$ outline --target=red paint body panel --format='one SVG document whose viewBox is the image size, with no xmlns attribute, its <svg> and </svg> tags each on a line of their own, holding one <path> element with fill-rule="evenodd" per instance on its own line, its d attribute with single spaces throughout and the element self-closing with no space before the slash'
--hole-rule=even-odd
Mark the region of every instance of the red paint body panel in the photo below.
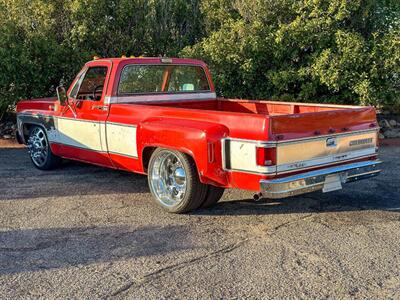
<svg viewBox="0 0 400 300">
<path fill-rule="evenodd" d="M 126 156 L 113 153 L 109 153 L 109 157 L 113 164 L 114 168 L 127 171 L 143 174 L 145 174 L 142 164 L 142 162 L 140 159 Z"/>
<path fill-rule="evenodd" d="M 147 147 L 159 147 L 173 149 L 188 154 L 195 160 L 197 168 L 200 174 L 200 178 L 203 183 L 211 183 L 224 186 L 228 185 L 227 177 L 220 163 L 222 161 L 221 152 L 221 139 L 229 135 L 228 127 L 214 123 L 189 120 L 183 122 L 179 119 L 173 119 L 159 118 L 157 119 L 150 119 L 142 123 L 138 131 L 138 152 L 143 154 L 143 150 Z M 211 158 L 208 150 L 209 144 L 213 149 L 213 154 Z"/>
<path fill-rule="evenodd" d="M 103 166 L 140 173 L 146 173 L 146 167 L 143 163 L 143 154 L 146 149 L 157 147 L 171 148 L 189 154 L 195 161 L 202 182 L 225 187 L 233 187 L 258 191 L 260 179 L 270 179 L 285 175 L 266 175 L 237 171 L 225 170 L 223 165 L 222 142 L 226 137 L 259 142 L 281 141 L 368 129 L 377 127 L 375 111 L 372 107 L 359 107 L 280 102 L 253 100 L 213 98 L 196 101 L 177 101 L 142 103 L 109 103 L 110 97 L 118 97 L 118 84 L 122 69 L 129 64 L 160 64 L 160 58 L 115 58 L 95 60 L 87 63 L 72 83 L 69 92 L 82 74 L 90 67 L 103 66 L 108 67 L 101 100 L 83 100 L 71 99 L 71 104 L 76 114 L 76 118 L 69 107 L 60 105 L 56 98 L 35 99 L 20 101 L 17 106 L 17 112 L 21 113 L 88 122 L 99 124 L 99 139 L 102 135 L 101 128 L 109 123 L 136 126 L 136 137 L 137 157 L 115 153 L 106 149 L 99 151 L 78 148 L 70 145 L 51 144 L 51 148 L 54 153 L 61 156 Z M 203 68 L 209 82 L 211 94 L 215 91 L 209 70 L 204 62 L 192 59 L 181 59 L 173 58 L 171 64 L 197 65 Z M 101 147 L 105 147 L 107 141 L 102 141 Z M 152 95 L 147 96 L 151 101 Z M 105 107 L 100 111 L 98 107 Z"/>
<path fill-rule="evenodd" d="M 266 139 L 268 132 L 268 117 L 260 115 L 247 115 L 245 116 L 241 113 L 195 109 L 191 109 L 176 107 L 152 105 L 144 105 L 140 104 L 136 105 L 118 104 L 111 104 L 110 113 L 108 120 L 111 122 L 131 124 L 138 124 L 144 122 L 148 119 L 159 118 L 172 118 L 181 120 L 181 125 L 184 126 L 184 122 L 193 121 L 213 122 L 225 126 L 229 129 L 229 136 L 239 138 L 244 137 L 248 139 L 261 140 Z"/>
<path fill-rule="evenodd" d="M 53 153 L 63 157 L 64 158 L 76 160 L 93 164 L 106 167 L 116 168 L 111 162 L 108 153 L 92 151 L 75 147 L 57 144 L 58 143 L 51 143 L 51 149 Z"/>
<path fill-rule="evenodd" d="M 340 133 L 352 131 L 370 129 L 377 126 L 375 111 L 373 107 L 366 107 L 362 108 L 336 110 L 332 111 L 297 114 L 289 115 L 271 116 L 271 139 L 278 140 L 277 135 L 285 135 L 281 140 L 303 138 L 318 135 L 327 135 L 331 133 Z"/>
</svg>

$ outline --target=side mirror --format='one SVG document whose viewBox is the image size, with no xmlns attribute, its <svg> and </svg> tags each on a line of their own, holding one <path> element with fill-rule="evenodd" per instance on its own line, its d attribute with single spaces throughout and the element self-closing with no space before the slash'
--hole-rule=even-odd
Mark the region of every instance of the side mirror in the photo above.
<svg viewBox="0 0 400 300">
<path fill-rule="evenodd" d="M 56 89 L 57 97 L 61 105 L 63 106 L 68 104 L 68 100 L 67 93 L 64 87 L 62 86 L 58 86 Z"/>
</svg>

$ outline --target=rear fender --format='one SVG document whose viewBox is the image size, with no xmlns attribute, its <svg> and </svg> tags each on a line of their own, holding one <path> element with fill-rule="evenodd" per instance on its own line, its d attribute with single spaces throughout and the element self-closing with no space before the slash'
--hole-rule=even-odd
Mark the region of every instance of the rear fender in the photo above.
<svg viewBox="0 0 400 300">
<path fill-rule="evenodd" d="M 141 156 L 141 160 L 143 165 L 143 154 L 146 148 L 151 147 L 159 147 L 176 150 L 187 154 L 191 156 L 195 162 L 199 173 L 200 181 L 204 183 L 222 186 L 227 186 L 228 182 L 227 174 L 222 167 L 222 161 L 221 140 L 229 134 L 228 128 L 222 125 L 208 122 L 167 118 L 149 119 L 139 125 L 137 134 L 138 138 L 138 151 Z"/>
</svg>

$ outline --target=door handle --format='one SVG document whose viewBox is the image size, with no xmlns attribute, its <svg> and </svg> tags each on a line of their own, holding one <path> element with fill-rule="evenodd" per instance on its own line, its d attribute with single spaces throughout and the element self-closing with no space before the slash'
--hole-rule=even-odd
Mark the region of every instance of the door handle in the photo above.
<svg viewBox="0 0 400 300">
<path fill-rule="evenodd" d="M 101 110 L 105 111 L 108 110 L 108 106 L 106 105 L 93 105 L 92 108 L 92 110 L 98 109 L 96 110 Z"/>
</svg>

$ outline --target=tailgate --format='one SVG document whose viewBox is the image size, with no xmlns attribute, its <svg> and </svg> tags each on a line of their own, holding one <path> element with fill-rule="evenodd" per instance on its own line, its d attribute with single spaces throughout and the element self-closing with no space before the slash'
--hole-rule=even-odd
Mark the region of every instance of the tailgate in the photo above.
<svg viewBox="0 0 400 300">
<path fill-rule="evenodd" d="M 270 118 L 270 133 L 277 141 L 276 156 L 277 173 L 282 173 L 337 163 L 376 155 L 377 137 L 377 131 L 375 109 L 368 107 L 340 110 L 301 114 L 274 116 Z"/>
</svg>

